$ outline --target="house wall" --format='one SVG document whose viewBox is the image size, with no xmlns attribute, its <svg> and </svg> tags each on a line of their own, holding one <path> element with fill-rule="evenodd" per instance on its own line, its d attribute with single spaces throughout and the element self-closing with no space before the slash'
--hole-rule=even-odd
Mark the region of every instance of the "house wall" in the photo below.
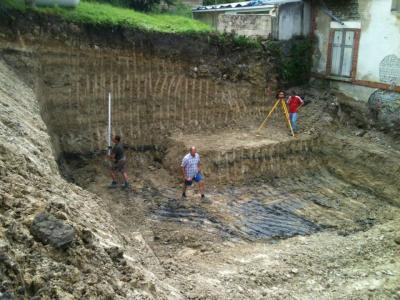
<svg viewBox="0 0 400 300">
<path fill-rule="evenodd" d="M 390 83 L 392 79 L 396 85 L 400 85 L 400 16 L 391 12 L 392 0 L 372 0 L 374 1 L 360 0 L 360 9 L 362 33 L 360 41 L 359 58 L 357 69 L 357 79 L 364 80 Z M 388 76 L 391 72 L 393 76 Z"/>
<path fill-rule="evenodd" d="M 239 35 L 251 36 L 253 37 L 257 36 L 266 37 L 266 38 L 272 35 L 272 27 L 273 17 L 269 15 L 252 15 L 248 14 L 244 15 L 225 14 L 223 15 L 219 15 L 218 19 L 217 30 L 221 32 L 233 32 Z"/>
<path fill-rule="evenodd" d="M 311 31 L 311 7 L 309 3 L 296 2 L 292 3 L 281 4 L 278 9 L 278 17 L 273 14 L 267 14 L 273 7 L 268 8 L 250 9 L 234 9 L 227 11 L 221 11 L 193 12 L 193 18 L 208 24 L 221 32 L 234 32 L 241 35 L 252 36 L 259 36 L 270 37 L 281 40 L 288 40 L 295 36 L 308 35 Z"/>
<path fill-rule="evenodd" d="M 313 58 L 313 71 L 320 74 L 325 74 L 326 70 L 328 50 L 329 37 L 331 18 L 320 10 L 317 10 L 315 18 L 316 28 L 314 33 L 316 40 L 317 45 L 314 51 Z"/>
<path fill-rule="evenodd" d="M 341 8 L 342 12 L 337 15 L 345 24 L 332 21 L 329 16 L 317 9 L 315 13 L 315 35 L 318 41 L 314 56 L 314 71 L 318 76 L 329 79 L 331 88 L 338 90 L 358 101 L 363 102 L 358 104 L 352 103 L 342 104 L 342 108 L 358 120 L 359 124 L 368 127 L 373 124 L 378 128 L 398 136 L 400 131 L 400 12 L 392 12 L 392 0 L 360 0 L 356 3 L 352 0 L 348 2 L 342 2 Z M 333 30 L 341 28 L 354 30 L 355 34 L 352 71 L 349 78 L 335 77 L 330 76 L 330 62 L 332 53 L 329 49 L 333 39 Z M 357 114 L 358 108 L 363 108 L 362 113 Z M 338 11 L 339 6 L 337 4 L 334 11 Z"/>
<path fill-rule="evenodd" d="M 279 36 L 279 40 L 288 40 L 294 36 L 298 36 L 303 35 L 303 17 L 304 19 L 303 3 L 289 3 L 283 4 L 279 7 L 279 23 L 278 28 Z"/>
<path fill-rule="evenodd" d="M 308 36 L 311 32 L 312 28 L 311 27 L 311 21 L 312 17 L 311 10 L 311 6 L 309 2 L 304 2 L 303 5 L 303 22 L 302 26 L 303 30 L 303 34 L 304 36 Z"/>
</svg>

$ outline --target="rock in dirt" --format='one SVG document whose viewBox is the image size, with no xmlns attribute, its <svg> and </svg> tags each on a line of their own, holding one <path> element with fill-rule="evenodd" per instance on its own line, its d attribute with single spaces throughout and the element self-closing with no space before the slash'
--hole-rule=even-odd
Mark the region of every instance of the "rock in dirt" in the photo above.
<svg viewBox="0 0 400 300">
<path fill-rule="evenodd" d="M 13 300 L 14 298 L 7 292 L 0 292 L 0 299 L 3 300 Z"/>
<path fill-rule="evenodd" d="M 75 232 L 74 228 L 70 225 L 66 224 L 52 215 L 47 213 L 42 212 L 35 217 L 31 226 L 30 231 L 33 236 L 36 240 L 41 242 L 46 245 L 49 244 L 54 247 L 60 249 L 65 249 L 71 244 L 75 237 Z"/>
<path fill-rule="evenodd" d="M 366 130 L 359 130 L 355 132 L 355 135 L 359 137 L 363 137 L 367 132 Z"/>
<path fill-rule="evenodd" d="M 106 249 L 106 251 L 110 257 L 113 261 L 117 261 L 123 258 L 123 250 L 118 247 L 113 247 Z"/>
<path fill-rule="evenodd" d="M 93 234 L 90 230 L 84 229 L 81 232 L 81 237 L 83 242 L 88 245 L 92 245 L 93 244 L 94 236 Z"/>
</svg>

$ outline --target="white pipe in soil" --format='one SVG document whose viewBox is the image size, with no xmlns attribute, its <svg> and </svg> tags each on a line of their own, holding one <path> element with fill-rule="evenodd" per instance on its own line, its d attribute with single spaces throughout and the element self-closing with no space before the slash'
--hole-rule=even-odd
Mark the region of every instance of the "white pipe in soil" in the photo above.
<svg viewBox="0 0 400 300">
<path fill-rule="evenodd" d="M 111 152 L 111 139 L 112 135 L 111 128 L 111 113 L 112 103 L 111 92 L 109 92 L 108 99 L 108 153 L 110 156 Z"/>
</svg>

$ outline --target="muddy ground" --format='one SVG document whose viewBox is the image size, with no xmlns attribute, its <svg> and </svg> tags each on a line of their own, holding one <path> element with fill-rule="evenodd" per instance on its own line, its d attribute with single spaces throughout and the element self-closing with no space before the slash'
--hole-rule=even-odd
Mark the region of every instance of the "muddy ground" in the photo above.
<svg viewBox="0 0 400 300">
<path fill-rule="evenodd" d="M 384 191 L 375 190 L 377 186 L 371 179 L 376 175 L 395 176 L 392 171 L 399 168 L 372 171 L 362 176 L 335 163 L 334 152 L 337 157 L 343 154 L 328 149 L 331 142 L 343 143 L 347 157 L 351 157 L 354 164 L 385 165 L 385 160 L 399 161 L 399 144 L 388 136 L 373 130 L 363 130 L 352 126 L 350 121 L 344 125 L 336 120 L 334 95 L 309 88 L 311 103 L 304 107 L 301 113 L 301 133 L 293 139 L 305 140 L 315 137 L 322 141 L 309 155 L 320 163 L 314 168 L 306 168 L 301 156 L 281 158 L 277 163 L 278 168 L 288 167 L 286 160 L 299 159 L 296 172 L 282 176 L 259 175 L 254 177 L 249 173 L 243 178 L 233 178 L 228 182 L 220 182 L 208 174 L 206 202 L 201 200 L 195 187 L 191 189 L 187 199 L 180 199 L 181 187 L 179 175 L 170 170 L 171 159 L 166 163 L 155 153 L 128 150 L 131 190 L 111 190 L 106 187 L 110 182 L 103 157 L 81 157 L 67 160 L 69 180 L 100 196 L 118 228 L 125 235 L 133 238 L 140 232 L 154 256 L 144 263 L 167 283 L 177 288 L 186 299 L 400 299 L 400 225 L 397 189 Z M 277 143 L 289 143 L 293 138 L 289 136 L 281 115 L 277 113 L 265 129 L 256 133 L 258 123 L 233 130 L 224 130 L 208 135 L 180 135 L 182 144 L 196 144 L 199 150 L 209 154 L 202 157 L 203 161 L 216 160 L 210 148 L 220 151 L 252 146 L 262 139 Z M 176 162 L 179 166 L 179 156 L 183 150 L 177 150 L 172 146 Z M 172 144 L 177 143 L 177 136 L 172 136 Z M 371 160 L 365 163 L 365 157 Z"/>
</svg>

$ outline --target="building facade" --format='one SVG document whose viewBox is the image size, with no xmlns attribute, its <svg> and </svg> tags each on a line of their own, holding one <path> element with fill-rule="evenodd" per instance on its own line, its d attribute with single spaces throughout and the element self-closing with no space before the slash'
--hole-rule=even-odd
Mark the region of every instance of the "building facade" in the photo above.
<svg viewBox="0 0 400 300">
<path fill-rule="evenodd" d="M 269 38 L 281 40 L 288 40 L 296 36 L 307 36 L 311 31 L 311 7 L 309 3 L 301 0 L 265 0 L 261 1 L 252 1 L 202 6 L 193 9 L 193 18 L 208 24 L 220 32 L 234 33 L 247 36 Z"/>
<path fill-rule="evenodd" d="M 400 0 L 352 0 L 343 2 L 339 5 L 333 1 L 326 1 L 324 5 L 313 5 L 313 29 L 317 44 L 314 56 L 314 64 L 313 69 L 315 77 L 320 77 L 330 80 L 331 86 L 358 100 L 373 102 L 378 93 L 381 101 L 400 102 L 399 96 L 400 88 Z"/>
</svg>

